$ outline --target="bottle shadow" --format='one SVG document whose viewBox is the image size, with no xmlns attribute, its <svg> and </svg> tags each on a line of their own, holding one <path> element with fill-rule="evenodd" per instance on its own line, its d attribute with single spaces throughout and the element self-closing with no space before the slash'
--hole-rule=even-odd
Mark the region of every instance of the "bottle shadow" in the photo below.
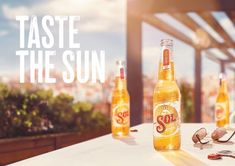
<svg viewBox="0 0 235 166">
<path fill-rule="evenodd" d="M 128 145 L 138 145 L 136 141 L 135 142 L 135 137 L 134 137 L 130 135 L 128 136 L 120 137 L 116 137 L 112 136 L 113 138 L 122 142 Z"/>
</svg>

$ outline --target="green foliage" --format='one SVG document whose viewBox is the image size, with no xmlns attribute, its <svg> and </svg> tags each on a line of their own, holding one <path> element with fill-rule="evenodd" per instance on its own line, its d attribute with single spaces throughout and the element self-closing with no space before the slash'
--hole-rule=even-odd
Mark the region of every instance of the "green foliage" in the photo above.
<svg viewBox="0 0 235 166">
<path fill-rule="evenodd" d="M 193 94 L 193 89 L 191 85 L 185 82 L 182 82 L 180 85 L 181 96 L 182 100 L 181 98 L 182 103 L 181 108 L 182 112 L 181 113 L 182 117 L 182 121 L 185 122 L 191 122 L 193 121 L 194 111 Z"/>
<path fill-rule="evenodd" d="M 67 94 L 61 93 L 54 97 L 52 90 L 42 90 L 44 89 L 28 90 L 23 91 L 16 88 L 10 88 L 4 84 L 0 84 L 0 138 L 7 137 L 11 137 L 49 133 L 59 132 L 78 131 L 83 132 L 89 130 L 95 130 L 109 125 L 109 120 L 104 115 L 99 112 L 95 112 L 92 104 L 85 102 L 74 102 L 73 97 Z"/>
</svg>

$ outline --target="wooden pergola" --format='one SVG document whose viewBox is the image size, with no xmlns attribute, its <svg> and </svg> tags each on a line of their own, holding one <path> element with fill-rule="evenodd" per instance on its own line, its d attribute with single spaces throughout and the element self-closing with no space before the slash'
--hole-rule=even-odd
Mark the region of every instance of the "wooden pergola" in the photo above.
<svg viewBox="0 0 235 166">
<path fill-rule="evenodd" d="M 224 29 L 218 21 L 213 17 L 212 12 L 217 11 L 223 11 L 233 23 L 235 25 L 235 0 L 176 0 L 178 1 L 170 0 L 127 0 L 127 72 L 128 78 L 127 82 L 128 88 L 131 98 L 130 104 L 131 106 L 131 126 L 142 123 L 143 107 L 143 92 L 142 69 L 142 23 L 144 22 L 170 35 L 191 46 L 195 49 L 194 61 L 195 61 L 194 71 L 195 79 L 194 105 L 195 105 L 195 122 L 201 122 L 201 79 L 202 51 L 204 51 L 209 59 L 219 63 L 221 67 L 221 72 L 225 72 L 225 65 L 235 62 L 235 57 L 227 50 L 230 48 L 235 48 L 235 43 L 229 34 Z M 169 24 L 163 21 L 155 16 L 156 13 L 166 13 L 190 29 L 195 32 L 199 29 L 203 30 L 209 40 L 209 44 L 207 46 L 194 43 L 190 38 Z M 195 12 L 223 38 L 225 42 L 221 43 L 214 39 L 211 34 L 204 31 L 202 27 L 190 17 L 186 14 L 189 12 Z M 217 48 L 228 57 L 226 60 L 218 58 L 211 52 L 207 50 L 210 48 Z M 229 66 L 229 68 L 235 72 L 235 68 Z"/>
</svg>

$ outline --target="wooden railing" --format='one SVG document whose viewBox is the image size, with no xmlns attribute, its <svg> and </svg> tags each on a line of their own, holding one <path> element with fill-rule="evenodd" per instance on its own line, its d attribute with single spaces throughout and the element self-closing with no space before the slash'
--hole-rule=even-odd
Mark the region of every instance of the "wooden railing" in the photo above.
<svg viewBox="0 0 235 166">
<path fill-rule="evenodd" d="M 9 139 L 0 139 L 0 165 L 4 165 L 28 158 L 41 154 L 48 152 L 68 146 L 74 144 L 94 138 L 100 136 L 110 133 L 110 129 L 109 128 L 105 128 L 100 130 L 83 134 L 79 133 L 71 133 L 51 134 L 43 135 L 39 136 L 25 137 Z"/>
</svg>

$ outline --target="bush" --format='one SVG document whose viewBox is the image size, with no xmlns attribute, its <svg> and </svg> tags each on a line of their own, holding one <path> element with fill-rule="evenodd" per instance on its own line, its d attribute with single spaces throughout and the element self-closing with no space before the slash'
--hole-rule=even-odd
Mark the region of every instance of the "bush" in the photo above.
<svg viewBox="0 0 235 166">
<path fill-rule="evenodd" d="M 182 121 L 185 122 L 193 122 L 194 112 L 193 94 L 193 87 L 189 84 L 185 82 L 182 82 L 180 85 L 181 97 L 182 102 L 181 109 Z"/>
<path fill-rule="evenodd" d="M 0 126 L 1 124 L 0 133 L 0 138 L 42 134 L 46 133 L 65 132 L 76 131 L 83 132 L 89 130 L 95 130 L 109 125 L 109 120 L 104 115 L 99 112 L 95 112 L 92 104 L 85 102 L 74 102 L 73 97 L 67 94 L 61 93 L 57 96 L 53 96 L 52 90 L 45 90 L 41 89 L 27 90 L 24 91 L 16 88 L 11 88 L 4 84 L 0 84 Z"/>
</svg>

